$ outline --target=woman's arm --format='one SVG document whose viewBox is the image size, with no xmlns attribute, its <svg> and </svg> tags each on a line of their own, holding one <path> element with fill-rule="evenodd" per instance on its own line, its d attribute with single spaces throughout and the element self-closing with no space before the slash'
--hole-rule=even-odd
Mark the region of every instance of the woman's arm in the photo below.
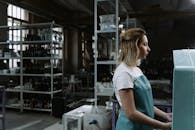
<svg viewBox="0 0 195 130">
<path fill-rule="evenodd" d="M 158 116 L 163 118 L 169 121 L 172 121 L 172 113 L 166 113 L 163 111 L 154 106 L 154 113 Z"/>
<path fill-rule="evenodd" d="M 171 123 L 167 123 L 161 122 L 150 117 L 136 110 L 134 98 L 134 94 L 133 89 L 121 89 L 123 90 L 119 90 L 119 93 L 121 100 L 122 105 L 125 113 L 128 119 L 132 120 L 145 124 L 150 125 L 157 128 L 168 129 L 172 128 L 171 127 Z"/>
</svg>

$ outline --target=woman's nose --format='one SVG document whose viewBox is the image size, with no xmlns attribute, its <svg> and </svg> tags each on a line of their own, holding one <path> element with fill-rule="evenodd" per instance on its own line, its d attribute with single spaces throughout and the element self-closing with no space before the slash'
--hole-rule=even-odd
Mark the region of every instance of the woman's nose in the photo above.
<svg viewBox="0 0 195 130">
<path fill-rule="evenodd" d="M 148 50 L 150 53 L 151 50 L 149 46 L 148 45 Z"/>
</svg>

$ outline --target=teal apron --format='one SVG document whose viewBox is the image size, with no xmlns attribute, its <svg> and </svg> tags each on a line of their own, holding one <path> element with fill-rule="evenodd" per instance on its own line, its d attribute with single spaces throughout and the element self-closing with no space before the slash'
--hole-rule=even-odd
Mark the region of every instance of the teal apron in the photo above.
<svg viewBox="0 0 195 130">
<path fill-rule="evenodd" d="M 154 114 L 153 109 L 154 109 L 153 104 L 153 99 L 152 90 L 149 82 L 147 78 L 143 75 L 134 80 L 134 97 L 136 109 L 141 112 L 147 115 L 152 118 L 154 118 Z M 116 130 L 153 130 L 153 127 L 137 122 L 133 121 L 128 119 L 125 114 L 123 109 L 121 108 L 118 119 L 116 125 Z"/>
</svg>

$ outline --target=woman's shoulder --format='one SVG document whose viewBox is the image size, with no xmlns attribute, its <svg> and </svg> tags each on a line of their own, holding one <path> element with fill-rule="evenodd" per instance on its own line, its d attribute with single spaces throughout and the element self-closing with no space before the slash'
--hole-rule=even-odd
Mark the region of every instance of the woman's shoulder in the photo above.
<svg viewBox="0 0 195 130">
<path fill-rule="evenodd" d="M 122 73 L 127 73 L 132 76 L 136 78 L 137 77 L 141 75 L 143 75 L 143 74 L 140 68 L 135 66 L 136 67 L 131 67 L 122 62 L 122 63 L 119 64 L 116 69 L 115 72 L 119 74 Z"/>
</svg>

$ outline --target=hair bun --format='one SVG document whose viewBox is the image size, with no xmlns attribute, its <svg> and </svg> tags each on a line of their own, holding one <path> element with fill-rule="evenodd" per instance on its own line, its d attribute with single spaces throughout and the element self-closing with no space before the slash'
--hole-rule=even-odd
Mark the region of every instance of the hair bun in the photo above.
<svg viewBox="0 0 195 130">
<path fill-rule="evenodd" d="M 123 31 L 122 33 L 121 31 L 120 38 L 122 40 L 130 40 L 130 34 L 126 32 L 128 31 Z"/>
</svg>

